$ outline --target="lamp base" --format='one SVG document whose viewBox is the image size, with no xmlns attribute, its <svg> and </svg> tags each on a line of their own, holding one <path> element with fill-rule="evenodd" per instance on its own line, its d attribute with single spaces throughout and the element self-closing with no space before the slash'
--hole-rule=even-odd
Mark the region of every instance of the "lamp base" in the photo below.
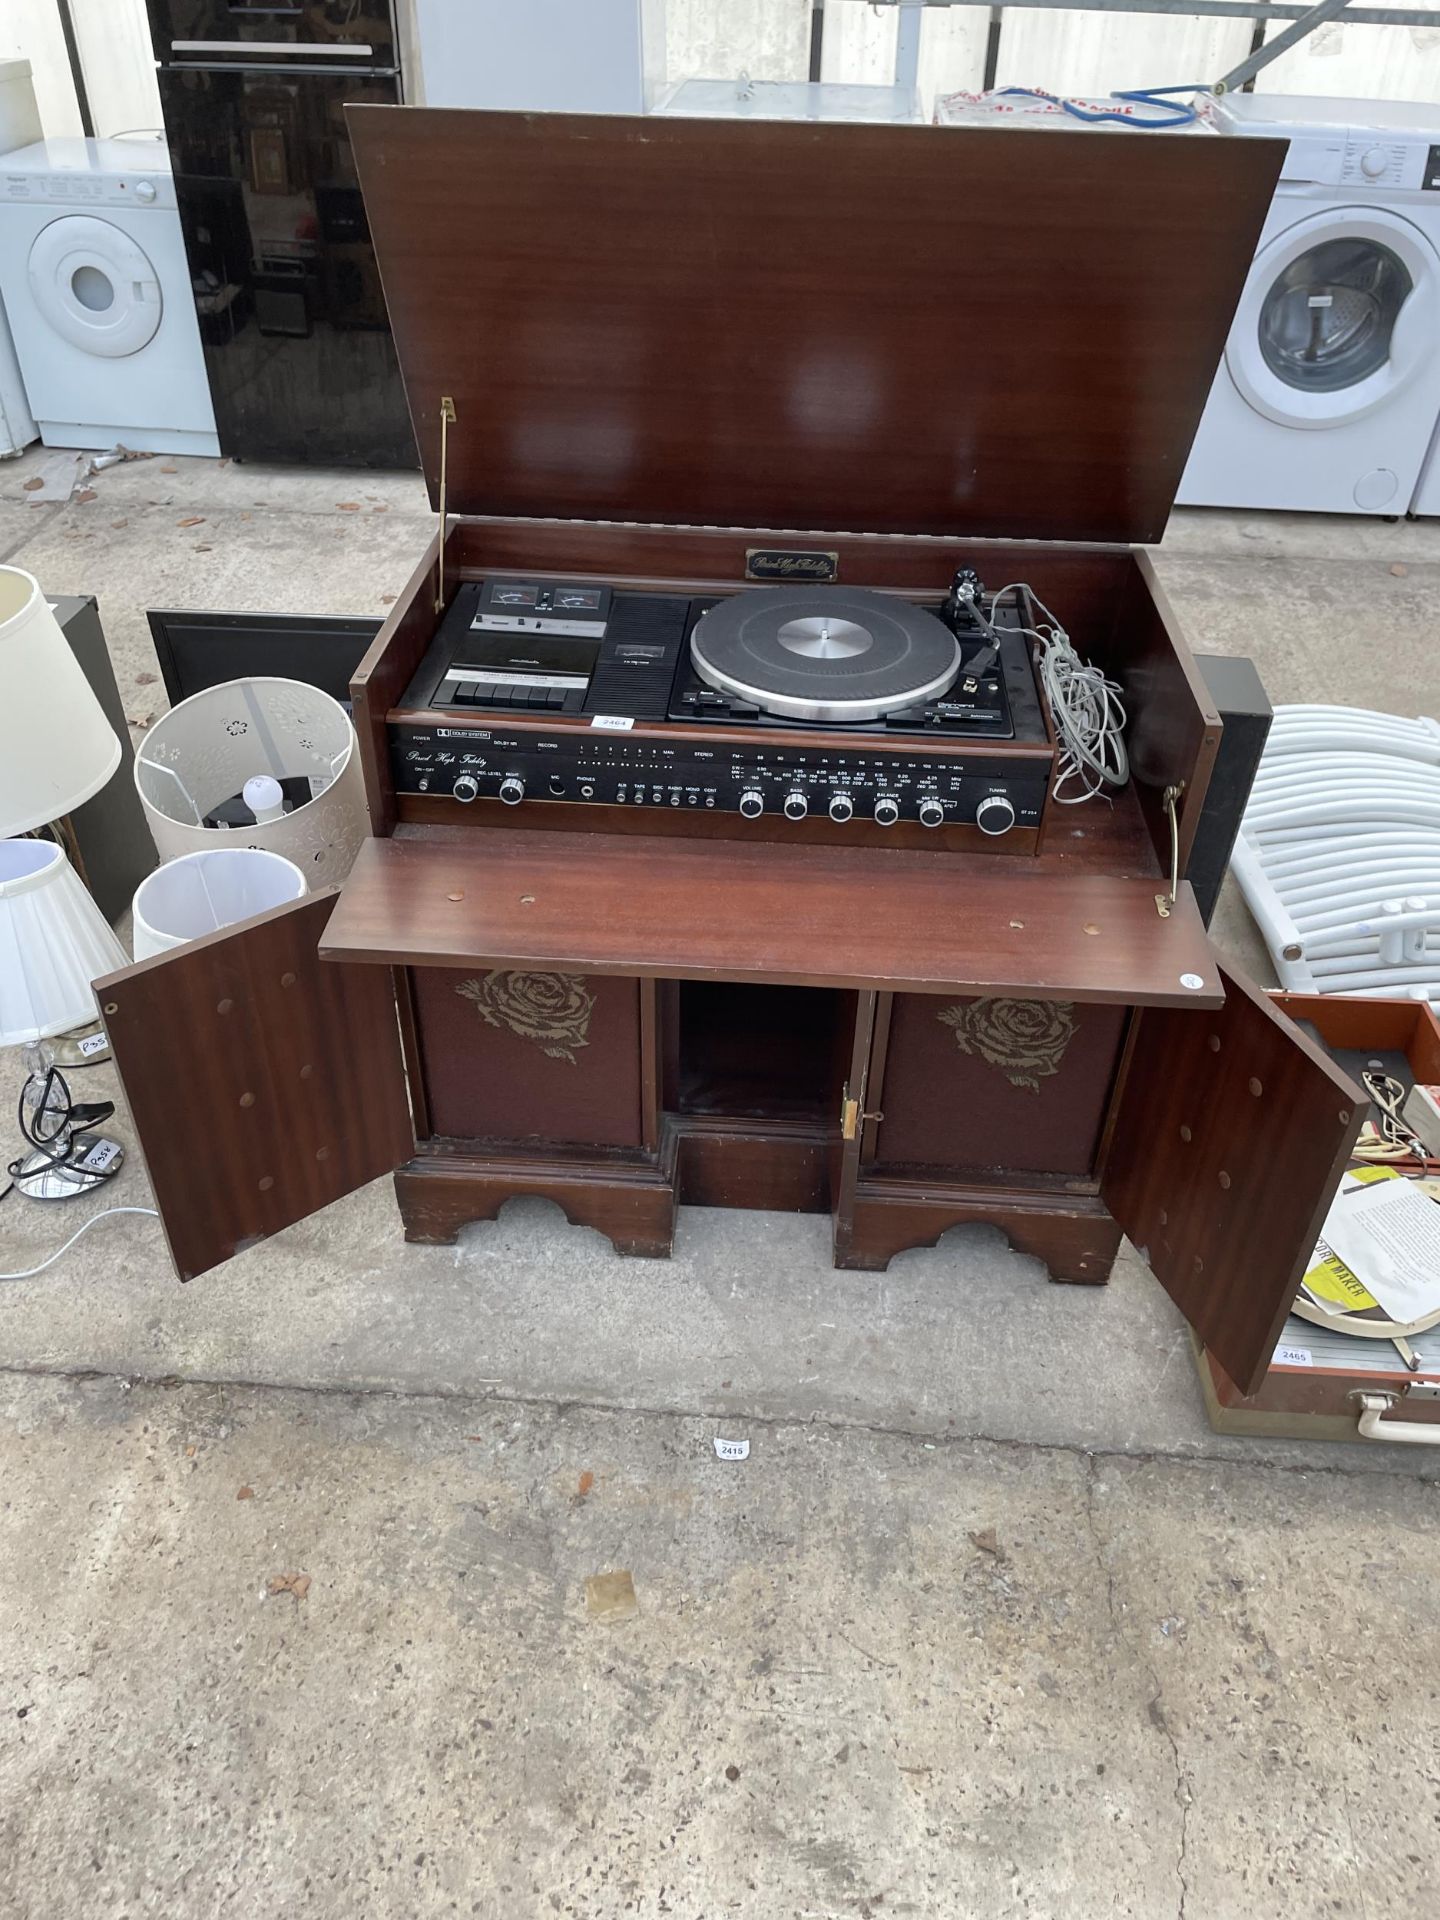
<svg viewBox="0 0 1440 1920">
<path fill-rule="evenodd" d="M 88 1132 L 76 1141 L 69 1157 L 54 1163 L 47 1151 L 35 1149 L 20 1162 L 13 1176 L 15 1192 L 34 1200 L 48 1201 L 72 1199 L 93 1191 L 118 1173 L 123 1163 L 125 1150 L 120 1142 Z"/>
</svg>

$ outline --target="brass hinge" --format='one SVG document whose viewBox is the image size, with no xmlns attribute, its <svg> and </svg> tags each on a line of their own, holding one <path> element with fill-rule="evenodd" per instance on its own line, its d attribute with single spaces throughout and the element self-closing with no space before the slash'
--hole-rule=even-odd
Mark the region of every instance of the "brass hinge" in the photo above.
<svg viewBox="0 0 1440 1920">
<path fill-rule="evenodd" d="M 456 410 L 452 396 L 442 396 L 440 403 L 440 424 L 441 430 L 439 484 L 439 508 L 440 534 L 437 588 L 435 607 L 437 613 L 443 611 L 445 604 L 445 551 L 447 530 L 448 426 L 456 421 Z"/>
<path fill-rule="evenodd" d="M 882 1121 L 884 1117 L 881 1111 L 866 1112 L 862 1110 L 864 1087 L 862 1082 L 861 1099 L 852 1098 L 847 1082 L 842 1091 L 841 1118 L 841 1134 L 844 1141 L 849 1142 L 855 1139 L 862 1123 L 866 1121 Z"/>
<path fill-rule="evenodd" d="M 1178 897 L 1179 865 L 1179 832 L 1176 802 L 1184 790 L 1185 782 L 1168 785 L 1163 791 L 1162 803 L 1167 813 L 1170 827 L 1171 849 L 1170 877 L 1168 894 L 1160 893 L 1155 895 L 1156 910 L 1161 918 L 1169 917 Z"/>
</svg>

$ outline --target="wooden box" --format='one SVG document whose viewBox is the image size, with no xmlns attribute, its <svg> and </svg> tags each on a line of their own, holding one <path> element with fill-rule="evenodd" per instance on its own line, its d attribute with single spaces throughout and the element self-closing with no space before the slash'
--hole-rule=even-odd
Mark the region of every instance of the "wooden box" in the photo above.
<svg viewBox="0 0 1440 1920">
<path fill-rule="evenodd" d="M 870 1269 L 967 1221 L 993 1223 L 1065 1281 L 1103 1282 L 1124 1230 L 1236 1382 L 1258 1383 L 1361 1119 L 1358 1090 L 1209 944 L 1183 873 L 1221 727 L 1139 543 L 1159 539 L 1279 169 L 1277 145 L 1119 135 L 518 115 L 360 107 L 350 113 L 355 150 L 438 529 L 353 685 L 373 831 L 345 887 L 110 978 L 98 989 L 179 1272 L 186 1277 L 391 1168 L 409 1238 L 442 1241 L 518 1194 L 542 1194 L 631 1253 L 667 1254 L 679 1203 L 828 1211 L 837 1264 Z M 1048 808 L 1043 836 L 997 854 L 965 836 L 849 836 L 816 819 L 769 839 L 699 816 L 540 803 L 514 814 L 394 791 L 388 733 L 457 583 L 514 570 L 689 594 L 738 589 L 756 550 L 821 552 L 842 582 L 931 600 L 966 561 L 991 585 L 1026 580 L 1124 691 L 1132 779 L 1112 802 Z M 187 1136 L 203 1123 L 215 1149 L 195 1164 Z"/>
</svg>

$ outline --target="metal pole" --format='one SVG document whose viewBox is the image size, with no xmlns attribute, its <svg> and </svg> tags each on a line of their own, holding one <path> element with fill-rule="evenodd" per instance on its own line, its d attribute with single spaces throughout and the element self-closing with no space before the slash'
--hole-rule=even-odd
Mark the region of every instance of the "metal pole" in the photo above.
<svg viewBox="0 0 1440 1920">
<path fill-rule="evenodd" d="M 894 74 L 896 86 L 911 88 L 918 87 L 924 0 L 899 0 Z"/>
</svg>

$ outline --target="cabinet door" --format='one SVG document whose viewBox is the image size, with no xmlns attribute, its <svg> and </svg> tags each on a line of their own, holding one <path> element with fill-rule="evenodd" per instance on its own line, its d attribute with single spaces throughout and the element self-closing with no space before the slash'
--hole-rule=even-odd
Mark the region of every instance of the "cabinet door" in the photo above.
<svg viewBox="0 0 1440 1920">
<path fill-rule="evenodd" d="M 838 1127 L 829 1147 L 829 1182 L 833 1227 L 833 1243 L 837 1264 L 848 1250 L 853 1227 L 854 1201 L 869 1113 L 866 1104 L 872 1068 L 872 1049 L 876 1031 L 877 1004 L 888 997 L 862 991 L 855 996 L 854 1020 L 839 1100 Z"/>
<path fill-rule="evenodd" d="M 1248 1394 L 1260 1384 L 1363 1119 L 1366 1105 L 1358 1090 L 1232 963 L 1220 965 L 1227 1000 L 1218 1012 L 1146 1008 L 1140 1015 L 1101 1187 L 1111 1213 L 1226 1372 Z"/>
<path fill-rule="evenodd" d="M 190 1279 L 399 1165 L 413 1150 L 413 1136 L 390 970 L 322 962 L 317 949 L 339 891 L 331 888 L 98 980 L 94 986 L 174 1262 L 182 1281 Z"/>
</svg>

